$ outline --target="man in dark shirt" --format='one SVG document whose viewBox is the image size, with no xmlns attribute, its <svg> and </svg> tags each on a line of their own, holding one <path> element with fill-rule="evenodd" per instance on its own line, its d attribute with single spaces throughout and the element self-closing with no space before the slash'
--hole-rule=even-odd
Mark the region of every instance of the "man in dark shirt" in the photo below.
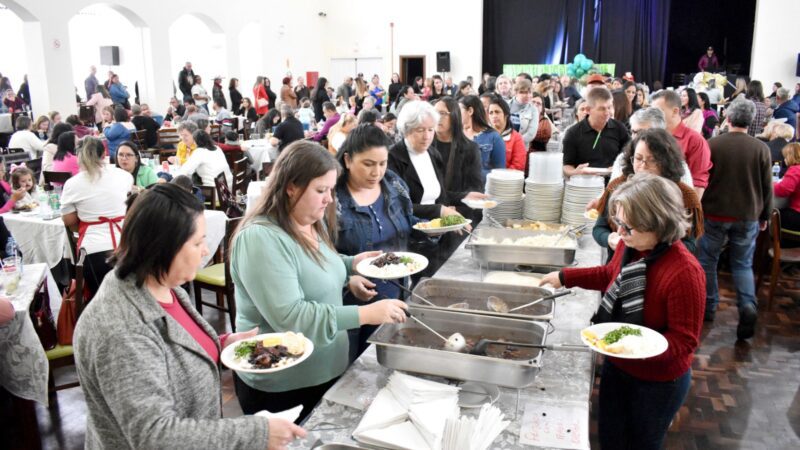
<svg viewBox="0 0 800 450">
<path fill-rule="evenodd" d="M 718 301 L 717 267 L 720 255 L 727 241 L 729 251 L 731 271 L 736 289 L 739 318 L 736 337 L 743 340 L 753 336 L 757 317 L 757 303 L 752 268 L 756 240 L 759 230 L 765 230 L 772 206 L 771 156 L 766 144 L 748 135 L 747 130 L 755 116 L 755 105 L 749 100 L 737 99 L 725 109 L 730 131 L 708 141 L 713 165 L 710 175 L 710 181 L 702 199 L 704 218 L 704 235 L 700 238 L 698 259 L 706 273 L 706 298 L 705 321 L 713 321 Z"/>
<path fill-rule="evenodd" d="M 146 136 L 145 141 L 148 149 L 156 147 L 157 141 L 157 134 L 159 127 L 158 123 L 152 118 L 144 114 L 145 109 L 149 110 L 149 106 L 146 104 L 141 105 L 134 104 L 131 109 L 132 115 L 131 121 L 137 130 L 146 130 Z"/>
<path fill-rule="evenodd" d="M 182 92 L 184 101 L 192 98 L 192 94 L 191 90 L 194 83 L 194 77 L 195 75 L 193 71 L 191 62 L 187 61 L 183 69 L 179 73 L 178 78 L 180 91 Z"/>
<path fill-rule="evenodd" d="M 565 135 L 563 143 L 563 168 L 565 176 L 571 176 L 592 172 L 588 168 L 596 168 L 609 169 L 609 173 L 617 156 L 630 139 L 628 132 L 624 124 L 612 118 L 613 112 L 613 99 L 610 92 L 604 88 L 596 88 L 589 91 L 586 100 L 591 110 L 585 119 L 568 129 Z"/>
<path fill-rule="evenodd" d="M 283 104 L 280 109 L 282 118 L 281 122 L 276 128 L 270 142 L 273 147 L 277 146 L 279 151 L 282 151 L 285 147 L 293 142 L 304 138 L 304 132 L 302 124 L 298 119 L 294 117 L 293 111 L 290 106 Z"/>
</svg>

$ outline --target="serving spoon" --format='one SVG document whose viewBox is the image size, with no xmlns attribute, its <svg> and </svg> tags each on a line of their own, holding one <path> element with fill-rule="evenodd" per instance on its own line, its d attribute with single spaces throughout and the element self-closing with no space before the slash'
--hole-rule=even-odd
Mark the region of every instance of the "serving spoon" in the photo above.
<svg viewBox="0 0 800 450">
<path fill-rule="evenodd" d="M 451 351 L 460 352 L 466 348 L 466 339 L 459 333 L 454 333 L 447 338 L 413 315 L 408 310 L 404 310 L 406 316 L 412 319 L 429 331 L 444 341 L 444 349 Z"/>
<path fill-rule="evenodd" d="M 476 345 L 471 349 L 469 353 L 474 355 L 487 356 L 487 350 L 489 345 L 502 345 L 512 347 L 520 347 L 553 350 L 590 352 L 591 350 L 588 346 L 580 344 L 536 344 L 512 342 L 486 339 L 480 339 Z"/>
<path fill-rule="evenodd" d="M 533 306 L 546 300 L 554 299 L 571 293 L 573 292 L 569 289 L 545 296 L 523 305 L 512 308 L 510 308 L 505 301 L 498 297 L 494 296 L 489 296 L 487 299 L 487 308 L 492 311 L 505 314 L 514 312 L 528 307 Z"/>
</svg>

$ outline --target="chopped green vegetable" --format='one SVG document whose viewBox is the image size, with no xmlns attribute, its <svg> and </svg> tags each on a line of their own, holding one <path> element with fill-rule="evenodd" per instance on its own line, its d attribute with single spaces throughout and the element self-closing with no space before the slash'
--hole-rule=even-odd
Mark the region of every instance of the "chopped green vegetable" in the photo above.
<svg viewBox="0 0 800 450">
<path fill-rule="evenodd" d="M 604 336 L 603 341 L 607 344 L 614 344 L 625 336 L 629 335 L 640 336 L 642 335 L 641 330 L 637 328 L 633 328 L 628 326 L 623 326 L 619 328 L 611 331 Z"/>
<path fill-rule="evenodd" d="M 442 227 L 452 226 L 464 223 L 465 221 L 464 217 L 457 215 L 446 216 L 441 218 L 441 223 Z"/>
<path fill-rule="evenodd" d="M 403 264 L 409 264 L 414 262 L 414 259 L 408 256 L 404 256 L 400 257 L 400 262 Z"/>
<path fill-rule="evenodd" d="M 239 343 L 235 348 L 234 351 L 236 358 L 247 358 L 255 349 L 257 345 L 257 341 L 247 341 Z"/>
</svg>

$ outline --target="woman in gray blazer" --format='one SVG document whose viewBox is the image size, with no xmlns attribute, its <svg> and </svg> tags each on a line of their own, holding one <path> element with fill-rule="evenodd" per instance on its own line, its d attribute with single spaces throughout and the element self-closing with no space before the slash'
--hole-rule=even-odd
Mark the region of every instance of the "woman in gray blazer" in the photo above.
<svg viewBox="0 0 800 450">
<path fill-rule="evenodd" d="M 202 206 L 194 196 L 175 185 L 163 184 L 147 190 L 136 199 L 126 217 L 120 243 L 112 259 L 115 269 L 106 276 L 98 292 L 81 316 L 75 331 L 74 342 L 76 365 L 88 407 L 86 449 L 153 449 L 157 448 L 282 449 L 295 438 L 306 436 L 303 429 L 285 420 L 250 416 L 222 419 L 219 360 L 221 349 L 243 338 L 253 336 L 256 331 L 219 336 L 193 307 L 187 294 L 178 286 L 192 280 L 203 256 L 209 254 L 205 242 L 205 220 Z"/>
</svg>

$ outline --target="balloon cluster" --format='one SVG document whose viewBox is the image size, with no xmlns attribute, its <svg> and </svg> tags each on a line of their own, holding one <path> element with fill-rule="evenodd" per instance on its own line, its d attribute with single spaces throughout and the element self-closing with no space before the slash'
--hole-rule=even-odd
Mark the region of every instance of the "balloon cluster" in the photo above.
<svg viewBox="0 0 800 450">
<path fill-rule="evenodd" d="M 570 77 L 574 77 L 579 78 L 586 74 L 591 70 L 595 63 L 590 59 L 586 58 L 581 52 L 574 57 L 573 63 L 567 64 L 567 73 Z"/>
</svg>

